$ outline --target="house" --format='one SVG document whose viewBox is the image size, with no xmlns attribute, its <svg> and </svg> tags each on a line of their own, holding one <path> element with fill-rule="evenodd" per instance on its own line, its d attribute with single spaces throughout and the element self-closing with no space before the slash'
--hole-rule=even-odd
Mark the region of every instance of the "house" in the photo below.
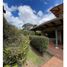
<svg viewBox="0 0 67 67">
<path fill-rule="evenodd" d="M 52 42 L 57 49 L 60 45 L 63 46 L 63 4 L 59 4 L 61 5 L 56 6 L 50 10 L 56 17 L 56 18 L 49 21 L 43 23 L 36 27 L 31 29 L 31 30 L 35 31 L 39 31 L 37 30 L 41 31 L 42 31 L 42 32 L 45 36 L 49 37 L 49 40 L 51 44 Z"/>
<path fill-rule="evenodd" d="M 21 27 L 25 30 L 29 30 L 36 26 L 37 25 L 29 24 L 31 23 L 27 23 L 25 24 Z"/>
</svg>

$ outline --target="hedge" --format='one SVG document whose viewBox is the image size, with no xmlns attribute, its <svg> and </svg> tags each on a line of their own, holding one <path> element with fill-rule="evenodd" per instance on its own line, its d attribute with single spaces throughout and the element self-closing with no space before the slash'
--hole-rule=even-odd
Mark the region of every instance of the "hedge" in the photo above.
<svg viewBox="0 0 67 67">
<path fill-rule="evenodd" d="M 43 36 L 30 36 L 30 45 L 32 46 L 41 53 L 43 53 L 47 50 L 49 42 L 49 39 L 47 37 Z"/>
</svg>

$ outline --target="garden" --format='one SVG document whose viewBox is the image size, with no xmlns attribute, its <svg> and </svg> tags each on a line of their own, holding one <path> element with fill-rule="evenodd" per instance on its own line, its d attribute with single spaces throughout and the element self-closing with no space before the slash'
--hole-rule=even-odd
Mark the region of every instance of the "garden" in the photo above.
<svg viewBox="0 0 67 67">
<path fill-rule="evenodd" d="M 3 43 L 4 41 L 3 46 L 3 67 L 30 67 L 27 65 L 32 65 L 32 67 L 38 67 L 42 64 L 49 60 L 52 56 L 51 54 L 47 52 L 48 47 L 49 43 L 49 38 L 46 37 L 41 34 L 41 32 L 36 32 L 36 33 L 33 31 L 24 30 L 20 30 L 15 27 L 12 25 L 8 24 L 6 20 L 5 19 L 4 17 L 4 24 L 3 28 L 4 26 L 3 31 L 4 35 L 3 33 L 3 40 L 4 38 Z M 31 62 L 33 63 L 30 63 Z"/>
</svg>

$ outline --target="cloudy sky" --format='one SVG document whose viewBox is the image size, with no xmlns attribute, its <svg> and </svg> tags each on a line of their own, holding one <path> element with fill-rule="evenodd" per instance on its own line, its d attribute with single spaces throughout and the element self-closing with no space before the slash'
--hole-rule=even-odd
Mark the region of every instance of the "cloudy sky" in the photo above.
<svg viewBox="0 0 67 67">
<path fill-rule="evenodd" d="M 26 23 L 37 24 L 38 25 L 42 23 L 55 18 L 55 17 L 50 11 L 51 7 L 52 9 L 53 7 L 58 5 L 62 3 L 64 1 L 62 0 L 3 0 L 4 2 L 3 1 L 4 7 L 5 11 L 6 9 L 6 14 L 4 14 L 4 15 L 6 19 L 9 23 L 14 25 L 18 28 L 22 28 L 22 24 L 23 25 Z"/>
</svg>

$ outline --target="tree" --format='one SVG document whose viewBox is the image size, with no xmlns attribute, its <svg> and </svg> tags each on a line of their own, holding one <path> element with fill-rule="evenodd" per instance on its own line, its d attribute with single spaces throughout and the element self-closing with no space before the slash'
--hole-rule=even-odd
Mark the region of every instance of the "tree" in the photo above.
<svg viewBox="0 0 67 67">
<path fill-rule="evenodd" d="M 24 24 L 22 27 L 24 30 L 31 30 L 29 29 L 33 28 L 34 25 L 29 23 Z"/>
</svg>

